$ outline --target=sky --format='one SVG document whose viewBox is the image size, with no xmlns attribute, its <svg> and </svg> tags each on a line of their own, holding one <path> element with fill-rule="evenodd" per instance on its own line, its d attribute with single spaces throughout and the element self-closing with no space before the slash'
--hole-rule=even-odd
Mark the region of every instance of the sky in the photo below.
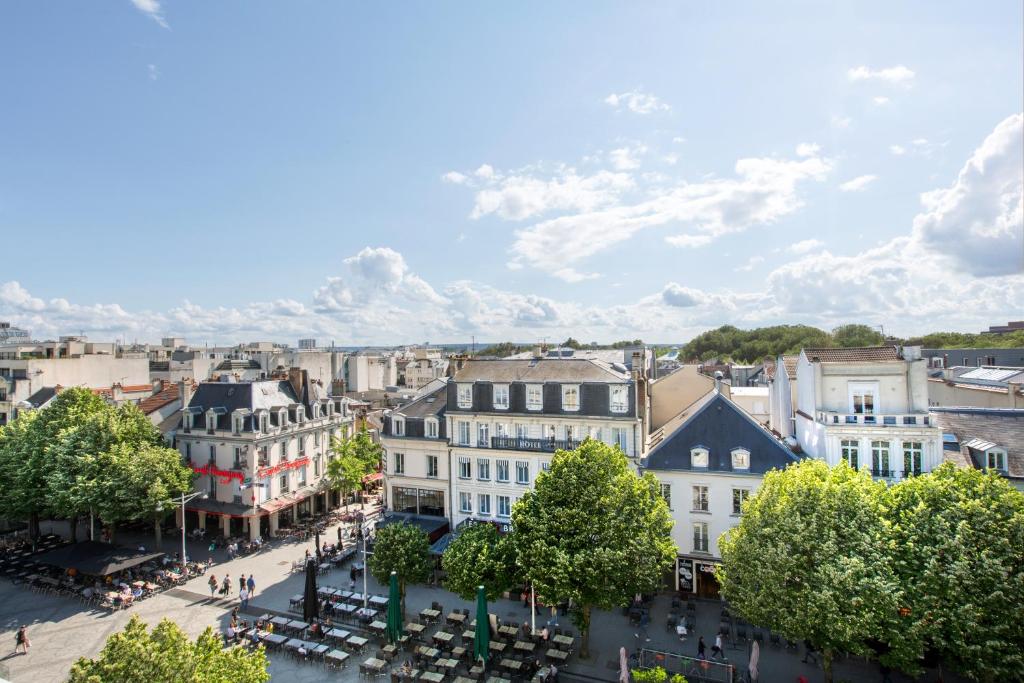
<svg viewBox="0 0 1024 683">
<path fill-rule="evenodd" d="M 196 344 L 312 338 L 341 345 L 548 340 L 681 342 L 718 325 L 812 324 L 826 329 L 856 321 L 902 336 L 941 330 L 976 331 L 1024 317 L 1024 53 L 1021 2 L 658 2 L 382 3 L 136 0 L 10 2 L 0 5 L 0 240 L 0 318 L 30 329 L 38 339 L 82 332 L 97 340 L 151 341 L 177 334 Z"/>
</svg>

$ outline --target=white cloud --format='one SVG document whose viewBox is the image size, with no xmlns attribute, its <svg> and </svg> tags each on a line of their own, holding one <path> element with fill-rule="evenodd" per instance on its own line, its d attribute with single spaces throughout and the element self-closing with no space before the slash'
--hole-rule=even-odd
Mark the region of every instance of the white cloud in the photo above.
<svg viewBox="0 0 1024 683">
<path fill-rule="evenodd" d="M 860 66 L 849 69 L 847 73 L 848 79 L 855 82 L 860 81 L 879 81 L 890 84 L 906 84 L 913 80 L 915 76 L 915 72 L 901 64 L 896 66 L 877 69 L 872 69 L 866 66 Z"/>
<path fill-rule="evenodd" d="M 647 149 L 645 145 L 637 144 L 635 145 L 614 149 L 609 152 L 609 161 L 616 170 L 620 171 L 633 170 L 640 167 L 640 157 L 646 153 Z"/>
<path fill-rule="evenodd" d="M 890 101 L 890 98 L 883 96 L 876 96 L 872 98 L 873 105 L 874 104 L 877 106 L 882 106 L 886 104 Z"/>
<path fill-rule="evenodd" d="M 489 180 L 495 178 L 496 176 L 494 168 L 488 164 L 483 164 L 474 171 L 474 175 L 478 178 Z"/>
<path fill-rule="evenodd" d="M 672 138 L 672 142 L 676 144 L 682 144 L 686 142 L 686 138 L 681 136 L 676 136 Z"/>
<path fill-rule="evenodd" d="M 760 263 L 764 262 L 765 258 L 759 255 L 751 256 L 746 263 L 733 269 L 738 272 L 750 272 Z"/>
<path fill-rule="evenodd" d="M 157 65 L 153 64 L 148 64 L 147 68 L 149 79 L 155 81 L 159 79 L 160 73 Z"/>
<path fill-rule="evenodd" d="M 889 146 L 890 153 L 897 156 L 901 156 L 905 154 L 907 150 L 903 146 L 894 144 Z"/>
<path fill-rule="evenodd" d="M 852 118 L 844 116 L 836 115 L 831 116 L 831 125 L 836 128 L 844 129 L 849 127 L 852 122 Z"/>
<path fill-rule="evenodd" d="M 854 178 L 839 185 L 839 189 L 844 192 L 859 192 L 864 190 L 873 182 L 877 179 L 877 176 L 869 174 L 865 174 Z"/>
<path fill-rule="evenodd" d="M 821 149 L 820 145 L 813 143 L 802 143 L 797 145 L 796 150 L 797 156 L 806 157 L 817 156 Z"/>
<path fill-rule="evenodd" d="M 799 241 L 789 246 L 786 251 L 796 255 L 800 255 L 821 249 L 824 245 L 824 243 L 817 239 L 808 239 Z"/>
<path fill-rule="evenodd" d="M 465 184 L 469 178 L 465 175 L 456 171 L 450 171 L 442 175 L 442 181 L 453 184 Z"/>
<path fill-rule="evenodd" d="M 657 97 L 651 94 L 643 93 L 640 89 L 618 94 L 610 94 L 603 101 L 617 110 L 624 106 L 634 113 L 643 115 L 661 111 L 670 111 L 671 107 L 663 102 Z"/>
<path fill-rule="evenodd" d="M 506 220 L 522 220 L 552 211 L 589 211 L 616 202 L 622 193 L 633 188 L 636 182 L 627 174 L 603 170 L 593 174 L 580 176 L 574 168 L 559 167 L 548 180 L 529 175 L 529 171 L 511 172 L 476 192 L 474 207 L 470 215 L 474 220 L 493 213 Z"/>
<path fill-rule="evenodd" d="M 0 284 L 0 302 L 16 310 L 29 311 L 38 311 L 45 308 L 45 302 L 41 299 L 34 297 L 16 281 L 11 281 Z"/>
<path fill-rule="evenodd" d="M 141 12 L 153 19 L 157 24 L 166 29 L 170 28 L 163 15 L 163 14 L 160 0 L 131 0 L 132 4 Z"/>
<path fill-rule="evenodd" d="M 661 298 L 665 305 L 676 307 L 687 308 L 696 306 L 701 299 L 704 298 L 704 294 L 698 290 L 682 286 L 674 282 L 670 282 L 665 286 L 660 295 Z"/>
</svg>

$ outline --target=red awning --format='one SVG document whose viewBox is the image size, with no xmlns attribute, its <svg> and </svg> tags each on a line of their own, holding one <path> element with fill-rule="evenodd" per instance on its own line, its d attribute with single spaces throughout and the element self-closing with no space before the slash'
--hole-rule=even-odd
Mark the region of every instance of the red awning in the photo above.
<svg viewBox="0 0 1024 683">
<path fill-rule="evenodd" d="M 378 481 L 383 478 L 383 474 L 380 472 L 374 472 L 363 477 L 362 482 L 367 483 Z"/>
</svg>

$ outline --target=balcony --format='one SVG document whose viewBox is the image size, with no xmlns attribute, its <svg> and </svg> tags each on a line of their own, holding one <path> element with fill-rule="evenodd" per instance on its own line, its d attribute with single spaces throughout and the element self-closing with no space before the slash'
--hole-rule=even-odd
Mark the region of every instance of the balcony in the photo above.
<svg viewBox="0 0 1024 683">
<path fill-rule="evenodd" d="M 491 442 L 491 447 L 497 449 L 543 452 L 551 453 L 557 450 L 573 450 L 580 446 L 582 442 L 575 440 L 561 440 L 550 438 L 492 437 Z"/>
<path fill-rule="evenodd" d="M 872 478 L 887 479 L 893 479 L 896 475 L 896 471 L 892 470 L 874 469 L 870 469 Z"/>
<path fill-rule="evenodd" d="M 822 424 L 836 426 L 900 427 L 911 426 L 930 426 L 929 416 L 925 414 L 855 414 L 818 411 L 817 416 L 817 421 Z"/>
</svg>

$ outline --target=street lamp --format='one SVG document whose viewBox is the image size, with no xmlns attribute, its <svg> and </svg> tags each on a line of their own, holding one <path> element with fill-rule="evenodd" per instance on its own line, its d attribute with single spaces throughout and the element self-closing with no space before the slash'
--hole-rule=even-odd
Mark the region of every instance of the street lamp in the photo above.
<svg viewBox="0 0 1024 683">
<path fill-rule="evenodd" d="M 183 577 L 187 577 L 186 531 L 186 524 L 185 505 L 190 501 L 194 499 L 206 499 L 210 496 L 205 492 L 195 492 L 186 496 L 183 491 L 180 498 L 181 514 L 181 534 L 182 550 L 181 559 L 182 573 Z"/>
</svg>

